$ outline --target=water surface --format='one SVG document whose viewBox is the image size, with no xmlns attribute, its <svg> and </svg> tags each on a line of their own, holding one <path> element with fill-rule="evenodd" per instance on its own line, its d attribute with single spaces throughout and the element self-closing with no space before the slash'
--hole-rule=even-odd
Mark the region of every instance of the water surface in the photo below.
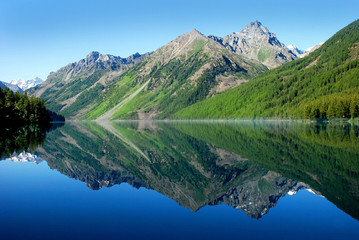
<svg viewBox="0 0 359 240">
<path fill-rule="evenodd" d="M 13 138 L 4 138 L 1 147 L 3 159 L 0 163 L 0 188 L 2 192 L 0 200 L 0 230 L 5 239 L 103 239 L 218 239 L 222 238 L 249 239 L 276 239 L 280 238 L 303 239 L 357 239 L 359 232 L 359 132 L 356 126 L 333 124 L 321 125 L 284 122 L 142 122 L 85 122 L 71 123 L 60 126 L 45 134 L 34 131 L 17 131 Z"/>
</svg>

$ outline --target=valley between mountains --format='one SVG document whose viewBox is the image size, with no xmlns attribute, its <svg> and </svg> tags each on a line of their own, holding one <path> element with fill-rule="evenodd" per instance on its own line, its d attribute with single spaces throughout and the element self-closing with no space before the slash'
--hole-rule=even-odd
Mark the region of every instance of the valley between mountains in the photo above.
<svg viewBox="0 0 359 240">
<path fill-rule="evenodd" d="M 327 41 L 303 52 L 294 46 L 286 46 L 259 21 L 251 22 L 242 30 L 223 37 L 205 36 L 195 29 L 180 36 L 154 52 L 142 54 L 137 53 L 127 58 L 105 55 L 98 52 L 92 52 L 80 61 L 70 64 L 49 75 L 46 81 L 28 90 L 28 93 L 44 100 L 48 109 L 62 115 L 67 119 L 96 120 L 133 119 L 139 120 L 154 119 L 225 119 L 265 117 L 330 119 L 331 118 L 358 118 L 359 110 L 359 21 L 355 21 L 337 33 Z"/>
</svg>

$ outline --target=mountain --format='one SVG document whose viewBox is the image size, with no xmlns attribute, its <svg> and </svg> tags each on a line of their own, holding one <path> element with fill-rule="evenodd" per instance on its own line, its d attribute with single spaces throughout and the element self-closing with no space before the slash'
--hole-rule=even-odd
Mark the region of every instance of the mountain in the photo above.
<svg viewBox="0 0 359 240">
<path fill-rule="evenodd" d="M 217 122 L 205 121 L 188 121 L 174 124 L 175 128 L 192 137 L 205 142 L 214 148 L 219 148 L 253 162 L 264 168 L 277 173 L 286 178 L 305 183 L 317 194 L 321 195 L 355 218 L 359 219 L 359 160 L 359 136 L 355 133 L 359 130 L 357 126 L 349 123 L 327 124 L 323 123 L 313 124 L 302 123 L 298 121 L 245 121 L 237 122 L 221 121 Z M 263 181 L 257 186 L 262 190 L 274 188 Z M 271 178 L 265 177 L 268 182 L 276 182 Z M 244 195 L 245 191 L 239 191 L 239 198 Z M 227 195 L 231 195 L 230 191 Z"/>
<path fill-rule="evenodd" d="M 324 44 L 324 42 L 322 42 L 305 50 L 300 50 L 294 45 L 288 45 L 287 48 L 293 52 L 291 53 L 293 53 L 299 57 L 300 58 L 307 56 L 312 52 L 313 52 Z"/>
<path fill-rule="evenodd" d="M 246 121 L 239 123 L 220 122 L 134 121 L 74 121 L 47 134 L 45 143 L 34 153 L 46 161 L 50 167 L 68 176 L 85 182 L 89 188 L 96 189 L 126 182 L 137 188 L 142 187 L 153 189 L 192 211 L 197 211 L 204 206 L 224 203 L 237 209 L 241 209 L 249 216 L 256 219 L 260 218 L 276 205 L 279 199 L 287 194 L 292 194 L 301 189 L 307 189 L 313 193 L 322 195 L 353 217 L 359 218 L 358 172 L 359 138 L 355 133 L 358 129 L 356 125 L 344 124 L 305 124 L 297 122 L 258 122 Z"/>
<path fill-rule="evenodd" d="M 27 90 L 28 89 L 36 86 L 43 82 L 43 80 L 37 77 L 31 80 L 21 80 L 23 79 L 15 80 L 11 81 L 10 84 L 15 85 L 16 85 L 23 91 Z"/>
<path fill-rule="evenodd" d="M 230 51 L 215 41 L 203 35 L 195 29 L 182 35 L 154 52 L 142 62 L 119 77 L 113 84 L 106 87 L 97 98 L 97 104 L 80 119 L 151 119 L 155 118 L 160 119 L 166 118 L 176 111 L 213 95 L 240 84 L 267 70 L 265 66 L 254 60 L 241 56 Z"/>
<path fill-rule="evenodd" d="M 0 81 L 0 88 L 3 88 L 4 86 L 8 88 L 12 91 L 15 92 L 20 91 L 18 92 L 23 92 L 23 90 L 16 85 L 13 84 Z"/>
<path fill-rule="evenodd" d="M 305 50 L 305 52 L 309 53 L 313 52 L 322 46 L 325 42 L 321 42 L 321 43 L 315 45 Z"/>
<path fill-rule="evenodd" d="M 209 203 L 209 205 L 218 205 L 223 203 L 234 208 L 243 210 L 246 214 L 248 216 L 255 219 L 259 219 L 269 212 L 271 208 L 275 207 L 279 199 L 292 192 L 296 192 L 302 189 L 311 189 L 306 184 L 286 178 L 275 172 L 270 171 L 258 179 L 254 179 L 232 189 L 230 191 L 219 198 Z"/>
<path fill-rule="evenodd" d="M 78 116 L 84 115 L 89 109 L 83 109 L 82 106 L 91 107 L 93 96 L 98 96 L 105 87 L 116 79 L 121 74 L 146 58 L 149 54 L 145 54 L 141 55 L 137 53 L 127 58 L 123 58 L 110 55 L 105 55 L 94 51 L 89 54 L 83 59 L 77 62 L 69 64 L 55 72 L 50 73 L 46 81 L 35 87 L 29 90 L 29 93 L 44 99 L 48 109 L 61 114 L 66 117 L 70 116 L 69 112 L 74 113 Z"/>
<path fill-rule="evenodd" d="M 303 55 L 307 52 L 305 50 L 301 50 L 299 49 L 294 45 L 288 45 L 287 48 L 298 57 L 300 58 L 305 56 Z"/>
<path fill-rule="evenodd" d="M 296 59 L 299 57 L 292 52 L 283 44 L 277 39 L 276 35 L 272 33 L 264 26 L 257 20 L 250 23 L 242 30 L 228 35 L 222 38 L 214 36 L 208 36 L 218 42 L 224 46 L 228 49 L 240 55 L 253 59 L 258 60 L 269 68 L 274 68 Z"/>
<path fill-rule="evenodd" d="M 308 185 L 291 180 L 271 171 L 264 169 L 247 159 L 196 139 L 175 129 L 171 125 L 165 124 L 142 123 L 138 124 L 118 123 L 99 125 L 94 122 L 75 123 L 59 128 L 48 134 L 46 143 L 36 153 L 45 159 L 50 167 L 68 176 L 85 182 L 88 187 L 94 190 L 125 182 L 137 188 L 143 187 L 154 190 L 171 198 L 183 206 L 195 211 L 206 205 L 216 205 L 223 202 L 238 209 L 242 209 L 247 215 L 256 219 L 260 218 L 276 205 L 278 200 L 289 192 L 303 188 L 307 189 Z M 187 126 L 186 129 L 191 132 L 196 126 Z"/>
<path fill-rule="evenodd" d="M 44 160 L 31 153 L 23 151 L 24 152 L 22 152 L 18 154 L 16 153 L 10 156 L 9 159 L 14 162 L 33 162 L 37 164 L 38 164 L 44 161 Z"/>
<path fill-rule="evenodd" d="M 198 118 L 241 118 L 270 117 L 299 118 L 358 118 L 359 112 L 359 19 L 338 32 L 315 51 L 308 56 L 286 64 L 275 69 L 268 71 L 247 83 L 184 109 L 175 114 L 175 118 L 185 119 Z"/>
</svg>

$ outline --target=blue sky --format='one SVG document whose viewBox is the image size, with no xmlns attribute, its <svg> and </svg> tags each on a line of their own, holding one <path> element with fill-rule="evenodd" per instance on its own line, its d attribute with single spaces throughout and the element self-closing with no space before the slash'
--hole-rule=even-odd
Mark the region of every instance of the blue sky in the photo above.
<svg viewBox="0 0 359 240">
<path fill-rule="evenodd" d="M 77 61 L 85 57 L 89 52 L 94 50 L 106 54 L 112 54 L 117 56 L 126 57 L 136 52 L 142 53 L 153 51 L 169 42 L 178 36 L 195 28 L 205 35 L 211 35 L 223 36 L 242 29 L 251 21 L 258 20 L 277 36 L 280 41 L 287 45 L 292 44 L 296 45 L 301 49 L 305 49 L 320 42 L 325 41 L 339 30 L 358 18 L 359 0 L 353 0 L 307 0 L 285 1 L 279 0 L 241 1 L 184 0 L 178 1 L 146 0 L 103 0 L 99 1 L 89 0 L 85 1 L 73 0 L 50 1 L 30 0 L 0 0 L 0 81 L 8 82 L 15 79 L 31 79 L 37 76 L 45 79 L 51 71 L 55 71 L 69 63 Z"/>
</svg>

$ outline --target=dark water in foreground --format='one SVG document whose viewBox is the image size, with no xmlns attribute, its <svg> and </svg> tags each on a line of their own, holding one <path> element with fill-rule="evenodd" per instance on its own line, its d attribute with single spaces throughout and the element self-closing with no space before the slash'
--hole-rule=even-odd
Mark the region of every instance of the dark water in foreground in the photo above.
<svg viewBox="0 0 359 240">
<path fill-rule="evenodd" d="M 359 239 L 359 128 L 349 125 L 322 125 L 279 122 L 202 123 L 160 122 L 106 122 L 99 124 L 92 122 L 68 123 L 54 129 L 45 135 L 32 129 L 17 131 L 10 137 L 1 139 L 1 151 L 4 160 L 0 161 L 0 227 L 1 239 L 221 239 L 225 238 L 238 239 Z M 13 151 L 20 153 L 24 148 L 28 153 L 10 155 Z"/>
</svg>

